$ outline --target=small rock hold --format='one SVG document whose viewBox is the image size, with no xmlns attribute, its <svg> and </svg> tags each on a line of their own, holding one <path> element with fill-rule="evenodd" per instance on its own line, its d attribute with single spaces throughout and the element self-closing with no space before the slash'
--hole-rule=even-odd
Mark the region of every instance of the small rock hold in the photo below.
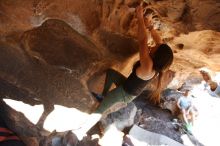
<svg viewBox="0 0 220 146">
<path fill-rule="evenodd" d="M 180 43 L 175 45 L 177 46 L 176 47 L 181 50 L 184 48 L 184 44 Z"/>
</svg>

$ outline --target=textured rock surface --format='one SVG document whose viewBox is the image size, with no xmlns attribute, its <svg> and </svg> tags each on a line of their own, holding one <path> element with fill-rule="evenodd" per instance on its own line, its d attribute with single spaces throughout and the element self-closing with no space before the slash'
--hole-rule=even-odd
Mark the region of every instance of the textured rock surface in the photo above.
<svg viewBox="0 0 220 146">
<path fill-rule="evenodd" d="M 135 7 L 140 4 L 140 0 L 66 0 L 8 0 L 0 2 L 0 92 L 1 98 L 5 97 L 23 101 L 32 105 L 42 103 L 51 110 L 51 106 L 55 104 L 77 108 L 87 113 L 93 110 L 96 102 L 90 94 L 89 90 L 101 92 L 104 80 L 104 72 L 107 68 L 111 67 L 121 72 L 126 76 L 128 75 L 134 62 L 138 59 L 138 46 L 135 38 L 137 28 L 135 14 Z M 219 71 L 220 47 L 220 5 L 219 1 L 213 0 L 206 0 L 202 1 L 198 0 L 165 0 L 161 1 L 155 0 L 149 0 L 145 3 L 146 9 L 145 15 L 153 12 L 155 15 L 154 23 L 164 41 L 171 45 L 175 56 L 174 64 L 173 64 L 163 80 L 164 88 L 169 83 L 169 87 L 175 89 L 180 87 L 185 80 L 190 76 L 199 76 L 198 69 L 205 66 L 215 71 Z M 146 88 L 152 90 L 155 86 L 156 80 Z M 15 111 L 12 115 L 19 116 Z"/>
<path fill-rule="evenodd" d="M 183 95 L 182 93 L 176 90 L 168 89 L 166 90 L 162 93 L 162 97 L 163 101 L 160 105 L 162 109 L 169 109 L 167 110 L 171 111 L 172 114 L 175 115 L 179 114 L 179 110 L 177 106 L 177 102 L 179 98 Z"/>
<path fill-rule="evenodd" d="M 142 112 L 141 112 L 139 120 L 136 124 L 140 126 L 140 127 L 149 131 L 154 132 L 165 135 L 179 142 L 182 142 L 180 138 L 181 134 L 175 127 L 172 123 L 172 119 L 175 117 L 167 110 L 162 110 L 157 107 L 145 102 L 143 102 L 143 99 L 139 98 L 141 99 L 136 100 L 135 103 L 139 110 L 140 108 Z"/>
<path fill-rule="evenodd" d="M 134 145 L 136 146 L 141 145 L 144 143 L 144 145 L 163 145 L 163 144 L 179 146 L 184 146 L 184 145 L 175 141 L 174 140 L 167 137 L 161 134 L 156 133 L 145 130 L 135 125 L 134 125 L 129 132 L 128 138 L 129 137 L 130 137 L 133 144 Z"/>
<path fill-rule="evenodd" d="M 102 49 L 96 51 L 102 54 L 109 64 L 102 69 L 113 65 L 127 76 L 131 66 L 131 64 L 136 60 L 132 57 L 137 51 L 137 45 L 133 39 L 127 36 L 136 36 L 136 19 L 134 15 L 135 7 L 139 4 L 139 0 L 128 0 L 124 1 L 116 0 L 101 1 L 95 0 L 90 1 L 86 0 L 78 1 L 71 1 L 67 0 L 63 1 L 59 0 L 52 1 L 48 0 L 44 1 L 40 0 L 30 0 L 19 1 L 2 1 L 0 4 L 1 9 L 0 18 L 1 20 L 0 29 L 2 40 L 6 40 L 5 36 L 12 35 L 9 38 L 15 37 L 14 33 L 21 33 L 27 30 L 29 30 L 40 25 L 47 19 L 52 18 L 63 20 L 80 33 L 86 35 L 94 40 L 97 45 Z M 176 56 L 175 63 L 171 68 L 177 73 L 176 78 L 171 85 L 173 87 L 177 85 L 180 86 L 183 80 L 194 71 L 193 70 L 206 65 L 216 70 L 220 67 L 216 63 L 219 57 L 216 53 L 219 52 L 219 33 L 215 32 L 214 31 L 219 31 L 219 20 L 217 19 L 219 15 L 219 3 L 216 1 L 205 0 L 207 1 L 187 1 L 179 0 L 174 2 L 170 0 L 160 1 L 149 0 L 147 4 L 146 14 L 152 12 L 158 17 L 154 21 L 156 27 L 160 29 L 162 33 L 162 38 L 167 41 L 174 39 L 174 40 L 170 42 L 173 47 Z M 35 42 L 28 43 L 33 47 L 31 51 L 35 51 L 35 56 L 41 59 L 48 61 L 48 63 L 59 65 L 64 63 L 66 67 L 71 64 L 73 65 L 73 61 L 69 61 L 70 58 L 64 58 L 57 49 L 60 45 L 59 40 L 56 44 L 50 43 L 57 47 L 52 47 L 46 51 L 42 51 L 42 48 L 36 48 L 33 43 L 42 43 L 38 41 L 39 40 L 34 38 Z M 189 35 L 182 35 L 176 39 L 175 37 L 182 33 L 187 33 L 191 31 L 203 30 L 205 29 L 212 29 L 213 31 L 202 32 L 195 32 Z M 214 62 L 204 54 L 213 54 Z M 183 48 L 176 47 L 177 44 L 184 44 Z M 59 53 L 48 55 L 52 50 Z M 48 47 L 44 42 L 41 47 Z M 66 40 L 64 40 L 65 45 L 70 43 Z M 184 69 L 187 73 L 180 71 Z M 39 37 L 40 33 L 34 36 Z M 189 48 L 192 53 L 188 53 Z M 189 59 L 191 63 L 186 63 Z M 58 41 L 55 37 L 53 40 Z M 199 45 L 195 43 L 199 41 Z M 210 45 L 206 45 L 208 41 Z M 52 56 L 54 60 L 50 60 Z M 204 13 L 204 8 L 207 11 Z M 120 61 L 120 66 L 117 62 Z M 93 58 L 98 56 L 91 56 Z M 205 59 L 200 60 L 201 57 Z M 101 62 L 105 64 L 104 60 Z"/>
<path fill-rule="evenodd" d="M 48 20 L 40 27 L 24 33 L 21 37 L 21 44 L 11 43 L 6 40 L 1 46 L 1 79 L 9 84 L 7 91 L 10 92 L 10 88 L 15 88 L 23 90 L 27 95 L 32 96 L 31 98 L 47 104 L 60 104 L 69 107 L 75 107 L 87 112 L 91 110 L 94 102 L 92 97 L 89 95 L 88 91 L 81 81 L 81 78 L 90 72 L 89 68 L 99 59 L 99 57 L 94 45 L 86 39 L 81 36 L 63 21 L 57 20 Z M 17 49 L 12 45 L 17 45 Z"/>
<path fill-rule="evenodd" d="M 137 111 L 137 109 L 134 103 L 133 104 L 132 102 L 128 104 L 127 107 L 124 108 L 119 110 L 119 111 L 109 114 L 106 118 L 101 120 L 102 124 L 104 127 L 105 128 L 112 124 L 116 126 L 115 127 L 121 131 L 125 128 L 132 126 L 134 123 L 135 116 Z"/>
<path fill-rule="evenodd" d="M 20 136 L 36 137 L 39 141 L 40 140 L 41 136 L 39 129 L 33 124 L 25 118 L 25 116 L 21 113 L 15 111 L 5 104 L 5 102 L 1 101 L 0 102 L 0 106 L 1 112 L 0 116 L 2 117 L 0 118 L 5 120 L 7 125 L 9 129 L 14 129 L 12 130 Z M 19 123 L 21 124 L 16 124 Z M 24 128 L 25 125 L 25 130 Z M 8 124 L 9 123 L 11 124 Z"/>
</svg>

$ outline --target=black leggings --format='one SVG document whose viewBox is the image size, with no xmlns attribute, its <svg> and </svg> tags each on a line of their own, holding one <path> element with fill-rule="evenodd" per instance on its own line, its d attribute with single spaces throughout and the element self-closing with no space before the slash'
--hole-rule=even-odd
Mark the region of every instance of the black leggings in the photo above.
<svg viewBox="0 0 220 146">
<path fill-rule="evenodd" d="M 106 77 L 104 86 L 103 90 L 102 95 L 105 96 L 99 107 L 96 109 L 96 113 L 103 113 L 118 103 L 122 103 L 126 104 L 132 101 L 135 97 L 136 96 L 133 96 L 124 91 L 123 86 L 122 86 L 126 79 L 127 78 L 120 73 L 112 69 L 108 69 L 106 73 Z M 114 90 L 109 91 L 109 90 L 114 82 L 115 86 L 116 84 L 116 88 L 112 89 Z"/>
</svg>

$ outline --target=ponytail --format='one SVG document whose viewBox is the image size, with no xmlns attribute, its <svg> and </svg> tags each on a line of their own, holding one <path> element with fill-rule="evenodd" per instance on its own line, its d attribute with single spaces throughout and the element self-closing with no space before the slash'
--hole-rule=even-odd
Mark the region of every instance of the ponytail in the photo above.
<svg viewBox="0 0 220 146">
<path fill-rule="evenodd" d="M 163 75 L 163 72 L 159 72 L 157 86 L 155 91 L 153 91 L 150 97 L 150 101 L 154 104 L 159 104 L 160 102 L 160 97 L 161 87 Z"/>
</svg>

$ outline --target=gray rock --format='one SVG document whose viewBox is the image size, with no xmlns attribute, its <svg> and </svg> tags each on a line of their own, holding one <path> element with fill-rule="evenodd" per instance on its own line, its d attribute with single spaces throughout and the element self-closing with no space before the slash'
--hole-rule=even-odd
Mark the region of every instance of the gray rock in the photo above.
<svg viewBox="0 0 220 146">
<path fill-rule="evenodd" d="M 129 126 L 133 125 L 135 116 L 137 111 L 137 109 L 134 103 L 132 102 L 128 104 L 127 107 L 123 108 L 116 112 L 110 114 L 105 118 L 101 120 L 101 122 L 104 128 L 105 128 L 114 123 L 114 124 L 119 130 L 123 130 L 125 127 L 129 127 Z"/>
<path fill-rule="evenodd" d="M 179 92 L 179 91 L 171 89 L 168 89 L 164 91 L 163 92 L 161 95 L 161 99 L 162 97 L 163 101 L 160 105 L 161 108 L 163 109 L 167 109 L 174 115 L 176 115 L 178 112 L 179 111 L 177 105 L 177 101 L 180 97 L 181 95 L 182 97 L 182 93 Z"/>
</svg>

